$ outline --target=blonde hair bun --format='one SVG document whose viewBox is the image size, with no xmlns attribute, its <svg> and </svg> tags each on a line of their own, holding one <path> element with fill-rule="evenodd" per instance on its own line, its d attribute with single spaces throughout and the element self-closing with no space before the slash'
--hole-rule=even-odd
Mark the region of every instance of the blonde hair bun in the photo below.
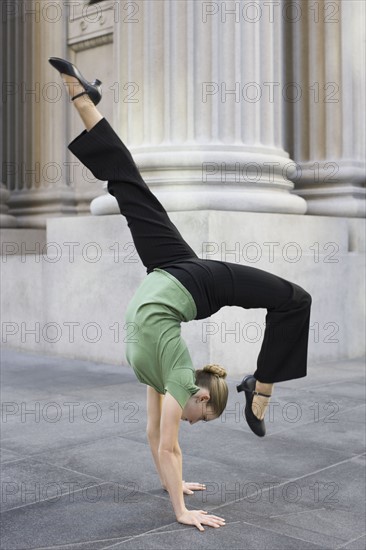
<svg viewBox="0 0 366 550">
<path fill-rule="evenodd" d="M 226 378 L 227 374 L 227 372 L 225 368 L 219 365 L 215 364 L 211 364 L 204 366 L 202 370 L 209 373 L 214 374 L 221 378 Z"/>
</svg>

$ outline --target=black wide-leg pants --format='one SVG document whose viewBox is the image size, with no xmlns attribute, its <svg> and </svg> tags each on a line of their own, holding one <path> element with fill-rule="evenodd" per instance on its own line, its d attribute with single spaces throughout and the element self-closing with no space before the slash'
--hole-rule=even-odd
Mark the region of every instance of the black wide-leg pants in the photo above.
<svg viewBox="0 0 366 550">
<path fill-rule="evenodd" d="M 265 331 L 261 348 L 257 361 L 257 368 L 253 375 L 261 382 L 272 383 L 304 377 L 307 373 L 307 361 L 311 299 L 310 294 L 298 285 L 261 269 L 215 260 L 200 259 L 184 239 L 157 198 L 150 190 L 144 181 L 129 151 L 104 117 L 89 132 L 85 130 L 69 144 L 69 149 L 93 174 L 97 179 L 108 182 L 108 192 L 116 198 L 122 215 L 126 218 L 137 251 L 149 274 L 156 267 L 166 270 L 177 278 L 191 294 L 197 306 L 197 319 L 207 318 L 225 306 L 236 306 L 248 309 L 255 308 L 267 308 Z M 243 371 L 252 370 L 243 357 Z"/>
</svg>

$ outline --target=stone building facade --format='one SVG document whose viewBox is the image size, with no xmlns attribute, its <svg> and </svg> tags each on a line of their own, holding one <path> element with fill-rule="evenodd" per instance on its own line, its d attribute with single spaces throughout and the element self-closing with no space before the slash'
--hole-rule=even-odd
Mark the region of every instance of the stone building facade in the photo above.
<svg viewBox="0 0 366 550">
<path fill-rule="evenodd" d="M 144 177 L 188 242 L 201 257 L 238 262 L 275 273 L 301 285 L 313 295 L 309 358 L 312 362 L 364 355 L 365 196 L 365 3 L 357 0 L 302 0 L 206 2 L 201 0 L 69 1 L 28 0 L 2 3 L 3 51 L 1 185 L 3 345 L 69 356 L 124 363 L 123 347 L 130 330 L 123 323 L 123 311 L 132 293 L 146 273 L 138 259 L 125 220 L 120 215 L 116 201 L 68 151 L 66 146 L 83 128 L 57 74 L 47 61 L 49 56 L 65 57 L 75 63 L 87 79 L 103 80 L 103 99 L 98 107 L 130 149 Z M 210 318 L 181 326 L 196 362 L 222 362 L 233 376 L 254 367 L 264 330 L 265 311 L 225 308 Z"/>
</svg>

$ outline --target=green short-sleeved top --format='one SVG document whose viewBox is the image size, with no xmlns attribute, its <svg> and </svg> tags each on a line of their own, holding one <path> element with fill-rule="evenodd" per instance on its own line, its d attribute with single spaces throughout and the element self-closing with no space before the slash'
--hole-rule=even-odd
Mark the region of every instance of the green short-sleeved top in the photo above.
<svg viewBox="0 0 366 550">
<path fill-rule="evenodd" d="M 196 306 L 192 296 L 186 288 L 171 274 L 161 269 L 156 268 L 145 277 L 127 306 L 125 317 L 126 323 L 131 323 L 132 330 L 129 325 L 125 352 L 127 361 L 134 371 L 139 381 L 154 388 L 158 393 L 165 394 L 167 390 L 176 400 L 183 409 L 190 397 L 200 389 L 195 383 L 195 372 L 189 352 L 181 334 L 181 322 L 187 322 L 194 319 L 197 313 Z"/>
</svg>

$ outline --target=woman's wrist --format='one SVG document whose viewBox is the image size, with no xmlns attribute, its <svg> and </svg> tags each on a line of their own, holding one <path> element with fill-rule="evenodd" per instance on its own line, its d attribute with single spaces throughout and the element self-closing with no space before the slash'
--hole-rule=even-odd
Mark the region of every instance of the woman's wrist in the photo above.
<svg viewBox="0 0 366 550">
<path fill-rule="evenodd" d="M 178 513 L 176 513 L 176 518 L 178 522 L 182 516 L 187 512 L 188 512 L 188 510 L 186 507 L 183 509 Z"/>
<path fill-rule="evenodd" d="M 174 511 L 176 516 L 181 516 L 186 509 L 183 495 L 182 470 L 181 457 L 174 453 L 169 451 L 159 451 L 159 457 L 161 468 L 165 475 L 164 476 Z"/>
</svg>

